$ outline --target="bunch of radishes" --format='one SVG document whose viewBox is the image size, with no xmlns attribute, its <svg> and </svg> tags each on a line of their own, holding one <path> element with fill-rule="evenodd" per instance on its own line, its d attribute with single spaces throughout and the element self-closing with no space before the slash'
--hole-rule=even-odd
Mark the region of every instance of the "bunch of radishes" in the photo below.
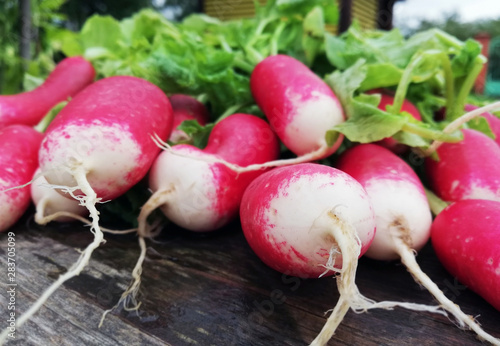
<svg viewBox="0 0 500 346">
<path fill-rule="evenodd" d="M 142 79 L 124 76 L 105 78 L 93 83 L 94 69 L 82 58 L 65 59 L 42 86 L 32 92 L 0 98 L 0 153 L 0 231 L 6 230 L 24 213 L 29 203 L 30 193 L 27 187 L 17 188 L 33 179 L 46 179 L 46 183 L 32 182 L 32 196 L 37 205 L 37 222 L 62 221 L 89 216 L 95 238 L 72 268 L 58 279 L 16 323 L 23 324 L 63 282 L 79 274 L 103 239 L 96 202 L 111 200 L 123 194 L 149 173 L 151 196 L 137 217 L 141 254 L 133 274 L 134 280 L 119 302 L 135 305 L 145 251 L 145 239 L 156 234 L 147 219 L 155 208 L 160 208 L 168 219 L 187 230 L 205 232 L 221 228 L 239 214 L 243 231 L 252 249 L 268 265 L 284 274 L 310 278 L 336 274 L 340 299 L 314 344 L 326 344 L 350 307 L 357 311 L 399 306 L 411 309 L 452 315 L 462 327 L 470 327 L 483 339 L 495 344 L 500 342 L 482 330 L 476 322 L 448 299 L 417 265 L 414 252 L 420 250 L 431 237 L 438 256 L 451 272 L 500 310 L 500 148 L 495 141 L 474 130 L 464 130 L 464 140 L 458 143 L 444 143 L 437 148 L 438 160 L 426 158 L 427 176 L 432 188 L 443 200 L 455 202 L 438 214 L 434 224 L 424 186 L 411 167 L 393 152 L 376 144 L 355 145 L 341 154 L 335 167 L 312 162 L 331 156 L 341 145 L 343 136 L 327 140 L 327 131 L 345 120 L 342 106 L 326 83 L 300 62 L 288 56 L 276 55 L 265 59 L 256 66 L 251 77 L 252 94 L 269 122 L 250 114 L 232 114 L 216 123 L 203 150 L 188 144 L 165 145 L 187 137 L 176 128 L 181 120 L 196 119 L 203 125 L 209 116 L 203 105 L 191 97 L 178 95 L 168 97 L 156 86 Z M 362 254 L 378 260 L 401 259 L 415 279 L 433 294 L 440 305 L 431 306 L 400 302 L 376 302 L 362 295 L 355 284 L 357 261 Z M 35 125 L 52 106 L 72 96 L 42 135 L 29 127 Z M 279 161 L 279 139 L 298 158 Z M 492 116 L 488 118 L 499 139 L 498 118 Z M 386 139 L 383 144 L 400 152 L 405 149 Z M 465 216 L 474 214 L 482 217 L 473 221 Z M 384 95 L 385 104 L 390 104 L 390 96 Z M 65 67 L 69 72 L 58 74 Z"/>
</svg>

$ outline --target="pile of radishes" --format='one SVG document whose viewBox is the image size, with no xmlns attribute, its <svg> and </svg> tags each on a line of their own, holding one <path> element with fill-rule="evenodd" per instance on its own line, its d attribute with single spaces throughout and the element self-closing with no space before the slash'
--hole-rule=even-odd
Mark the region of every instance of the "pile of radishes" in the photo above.
<svg viewBox="0 0 500 346">
<path fill-rule="evenodd" d="M 249 245 L 263 262 L 281 273 L 308 278 L 336 275 L 340 298 L 319 336 L 311 343 L 318 345 L 326 344 L 350 308 L 358 312 L 370 309 L 399 307 L 448 315 L 461 327 L 473 329 L 480 338 L 494 344 L 500 343 L 450 301 L 418 266 L 414 256 L 430 239 L 440 260 L 450 272 L 500 310 L 500 119 L 490 114 L 487 118 L 498 142 L 475 130 L 463 129 L 464 139 L 457 143 L 435 143 L 437 157 L 426 157 L 425 164 L 429 186 L 439 198 L 451 204 L 439 213 L 434 221 L 424 186 L 412 167 L 396 154 L 410 149 L 389 139 L 373 144 L 353 144 L 339 155 L 335 153 L 344 140 L 343 136 L 327 141 L 327 131 L 345 120 L 342 106 L 328 85 L 299 61 L 287 56 L 275 55 L 262 60 L 252 72 L 250 85 L 255 101 L 267 118 L 238 113 L 225 117 L 214 125 L 206 147 L 201 149 L 189 144 L 189 136 L 177 128 L 183 120 L 196 119 L 202 126 L 209 122 L 209 113 L 203 104 L 188 95 L 167 95 L 155 85 L 136 77 L 122 76 L 105 78 L 94 82 L 95 71 L 83 58 L 68 58 L 59 64 L 44 84 L 34 91 L 13 96 L 0 96 L 0 231 L 5 231 L 15 223 L 27 209 L 31 197 L 37 208 L 35 220 L 41 224 L 52 221 L 67 222 L 77 219 L 90 223 L 95 239 L 81 254 L 74 266 L 59 278 L 17 322 L 19 326 L 35 313 L 54 291 L 85 268 L 93 252 L 104 239 L 96 204 L 118 198 L 147 176 L 152 194 L 137 216 L 137 233 L 142 251 L 133 275 L 134 280 L 119 302 L 136 306 L 146 239 L 154 236 L 161 227 L 151 225 L 150 214 L 159 208 L 169 220 L 189 231 L 204 232 L 216 230 L 239 216 L 242 228 Z M 358 258 L 363 255 L 382 261 L 400 259 L 419 283 L 430 291 L 437 301 L 437 306 L 390 301 L 376 302 L 359 292 L 355 280 Z M 72 97 L 42 134 L 32 129 L 52 107 Z M 280 142 L 298 157 L 280 160 Z M 383 95 L 379 108 L 392 104 L 391 95 Z M 328 157 L 335 159 L 334 167 L 317 162 Z M 420 120 L 417 109 L 405 100 L 415 119 Z M 465 120 L 482 113 L 481 109 L 466 115 Z"/>
</svg>

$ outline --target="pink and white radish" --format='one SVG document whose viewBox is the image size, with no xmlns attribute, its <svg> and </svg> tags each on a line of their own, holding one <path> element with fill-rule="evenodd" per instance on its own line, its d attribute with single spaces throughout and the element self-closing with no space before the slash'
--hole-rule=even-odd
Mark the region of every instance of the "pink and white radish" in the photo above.
<svg viewBox="0 0 500 346">
<path fill-rule="evenodd" d="M 169 98 L 173 111 L 173 129 L 169 139 L 172 142 L 177 143 L 177 142 L 189 140 L 189 138 L 184 131 L 177 128 L 183 121 L 190 120 L 196 120 L 200 125 L 205 126 L 209 120 L 209 114 L 204 104 L 200 102 L 196 99 L 188 95 L 178 94 L 173 94 Z"/>
<path fill-rule="evenodd" d="M 313 346 L 326 344 L 351 306 L 356 312 L 374 308 L 384 308 L 389 309 L 402 304 L 395 302 L 385 302 L 375 303 L 360 294 L 354 281 L 359 257 L 368 249 L 375 235 L 375 218 L 370 200 L 362 186 L 349 175 L 335 168 L 311 163 L 304 163 L 274 169 L 261 175 L 250 184 L 243 195 L 240 210 L 240 216 L 243 232 L 250 246 L 261 260 L 272 268 L 282 273 L 307 278 L 311 278 L 338 273 L 337 283 L 340 294 L 339 301 L 321 332 L 313 342 Z M 420 310 L 416 304 L 409 304 L 415 309 Z"/>
<path fill-rule="evenodd" d="M 279 142 L 269 125 L 263 120 L 255 116 L 240 113 L 231 115 L 215 125 L 209 137 L 207 146 L 202 150 L 190 145 L 183 144 L 172 147 L 174 152 L 168 150 L 161 153 L 151 168 L 149 179 L 150 187 L 154 193 L 150 199 L 144 206 L 139 217 L 139 230 L 144 230 L 146 226 L 146 219 L 153 209 L 160 207 L 169 220 L 186 229 L 194 231 L 210 231 L 222 227 L 236 216 L 243 192 L 250 182 L 263 172 L 255 171 L 238 174 L 216 160 L 220 159 L 243 167 L 253 164 L 260 164 L 277 158 L 279 154 Z"/>
<path fill-rule="evenodd" d="M 349 149 L 342 154 L 335 166 L 353 177 L 364 187 L 371 201 L 375 212 L 377 231 L 373 242 L 366 253 L 368 257 L 379 260 L 393 260 L 401 257 L 401 250 L 396 246 L 394 237 L 404 240 L 406 247 L 418 251 L 429 241 L 432 217 L 427 199 L 422 183 L 411 167 L 403 160 L 386 148 L 373 144 L 362 144 Z"/>
<path fill-rule="evenodd" d="M 462 327 L 468 326 L 482 337 L 491 337 L 486 333 L 467 315 L 462 312 L 458 306 L 448 299 L 438 287 L 421 269 L 416 260 L 415 254 L 429 241 L 432 221 L 432 217 L 424 188 L 418 177 L 410 166 L 403 160 L 387 149 L 374 144 L 362 144 L 349 149 L 341 155 L 336 167 L 350 175 L 364 187 L 372 203 L 375 214 L 377 231 L 373 242 L 365 254 L 368 257 L 379 260 L 389 260 L 400 259 L 416 281 L 428 290 L 440 304 L 441 307 L 453 315 Z"/>
<path fill-rule="evenodd" d="M 13 225 L 25 212 L 29 206 L 30 200 L 30 191 L 28 186 L 15 189 L 11 189 L 27 183 L 31 180 L 38 165 L 38 152 L 43 136 L 42 134 L 27 126 L 21 125 L 12 125 L 0 129 L 0 232 L 3 232 Z"/>
<path fill-rule="evenodd" d="M 95 77 L 95 70 L 89 62 L 80 57 L 71 57 L 63 60 L 59 63 L 47 78 L 44 83 L 37 88 L 31 91 L 13 95 L 0 96 L 0 128 L 12 124 L 21 124 L 33 126 L 42 120 L 45 114 L 58 103 L 66 100 L 75 95 L 87 86 L 92 83 Z"/>
<path fill-rule="evenodd" d="M 500 118 L 499 118 L 491 113 L 487 112 L 485 112 L 480 115 L 486 119 L 492 131 L 495 136 L 495 140 L 498 145 L 500 145 Z M 465 111 L 470 112 L 479 108 L 479 107 L 474 106 L 466 103 L 465 107 Z"/>
<path fill-rule="evenodd" d="M 462 283 L 481 296 L 500 311 L 500 241 L 500 202 L 494 201 L 469 199 L 456 202 L 444 209 L 434 220 L 431 231 L 432 244 L 439 259 L 446 269 Z"/>
<path fill-rule="evenodd" d="M 210 134 L 207 146 L 202 150 L 187 144 L 181 144 L 161 153 L 152 166 L 149 177 L 149 184 L 153 194 L 143 207 L 138 218 L 138 229 L 141 254 L 133 271 L 134 280 L 118 302 L 130 302 L 137 307 L 136 296 L 139 290 L 142 267 L 146 252 L 145 238 L 152 236 L 146 219 L 155 209 L 160 208 L 167 218 L 176 224 L 188 230 L 199 232 L 213 231 L 225 225 L 237 216 L 243 192 L 253 179 L 262 174 L 263 170 L 237 173 L 218 161 L 222 160 L 243 167 L 252 164 L 259 164 L 279 158 L 279 141 L 267 122 L 255 116 L 239 113 L 228 116 L 216 124 Z"/>
<path fill-rule="evenodd" d="M 456 143 L 443 143 L 437 150 L 439 161 L 428 157 L 425 162 L 427 174 L 432 190 L 441 198 L 447 201 L 457 201 L 463 199 L 487 199 L 500 201 L 500 148 L 495 141 L 482 133 L 469 129 L 463 129 L 464 139 Z"/>
<path fill-rule="evenodd" d="M 241 224 L 247 241 L 259 258 L 265 263 L 279 272 L 304 278 L 316 278 L 325 273 L 325 266 L 332 253 L 338 253 L 346 243 L 353 249 L 357 249 L 356 258 L 366 252 L 375 235 L 375 221 L 371 203 L 362 186 L 351 177 L 335 168 L 317 164 L 304 164 L 296 165 L 274 169 L 262 175 L 250 184 L 244 194 L 240 209 Z M 335 257 L 331 267 L 342 268 L 343 264 L 353 265 L 343 255 Z M 348 234 L 353 238 L 350 242 L 344 239 Z M 327 275 L 333 275 L 335 271 L 328 271 Z"/>
<path fill-rule="evenodd" d="M 257 104 L 265 114 L 272 128 L 287 148 L 299 156 L 291 159 L 271 161 L 261 164 L 252 164 L 244 167 L 222 160 L 218 160 L 236 172 L 241 173 L 265 168 L 281 166 L 317 160 L 327 157 L 336 151 L 345 137 L 340 133 L 334 142 L 330 147 L 326 141 L 327 132 L 346 119 L 341 104 L 328 85 L 305 65 L 292 57 L 284 55 L 274 55 L 266 58 L 257 64 L 251 75 L 250 86 L 252 94 Z"/>
<path fill-rule="evenodd" d="M 49 125 L 39 153 L 40 168 L 48 182 L 69 191 L 86 206 L 92 219 L 92 229 L 94 233 L 94 240 L 82 253 L 76 265 L 58 278 L 29 310 L 17 320 L 19 326 L 35 313 L 52 293 L 67 280 L 79 274 L 86 265 L 93 251 L 104 239 L 98 223 L 98 214 L 95 204 L 102 199 L 107 200 L 115 198 L 124 193 L 144 177 L 160 150 L 151 137 L 155 135 L 165 140 L 169 137 L 172 126 L 172 109 L 167 97 L 158 87 L 140 78 L 123 76 L 104 78 L 89 86 L 73 98 L 61 111 Z"/>
<path fill-rule="evenodd" d="M 283 55 L 275 55 L 266 58 L 257 64 L 251 76 L 250 84 L 253 97 L 268 119 L 273 129 L 286 147 L 299 156 L 293 163 L 317 160 L 327 157 L 337 150 L 343 139 L 342 134 L 330 148 L 325 140 L 326 132 L 345 120 L 344 112 L 340 103 L 335 95 L 328 85 L 305 65 L 291 57 Z"/>
</svg>

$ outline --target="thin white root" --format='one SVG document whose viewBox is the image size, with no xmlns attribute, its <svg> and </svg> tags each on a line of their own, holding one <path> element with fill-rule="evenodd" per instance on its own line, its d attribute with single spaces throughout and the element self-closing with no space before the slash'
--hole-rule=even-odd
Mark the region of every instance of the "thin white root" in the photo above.
<svg viewBox="0 0 500 346">
<path fill-rule="evenodd" d="M 138 238 L 140 249 L 140 255 L 136 264 L 132 272 L 132 281 L 126 290 L 122 294 L 117 304 L 110 309 L 106 310 L 103 314 L 100 321 L 99 327 L 101 327 L 108 313 L 121 306 L 127 311 L 137 311 L 142 303 L 137 299 L 141 283 L 142 266 L 146 256 L 147 249 L 145 239 L 153 236 L 150 225 L 148 224 L 147 219 L 151 213 L 161 205 L 168 203 L 170 196 L 172 190 L 158 190 L 152 195 L 142 208 L 138 220 Z"/>
<path fill-rule="evenodd" d="M 500 108 L 500 101 L 488 105 L 471 111 L 454 120 L 444 128 L 442 132 L 448 134 L 453 132 L 459 129 L 462 125 L 486 112 L 488 112 L 495 109 Z M 423 152 L 423 156 L 428 156 L 435 152 L 444 142 L 438 141 L 434 141 L 428 149 Z"/>
<path fill-rule="evenodd" d="M 216 157 L 202 156 L 198 156 L 180 153 L 173 147 L 156 136 L 157 137 L 152 137 L 157 145 L 164 150 L 168 150 L 173 154 L 182 157 L 203 161 L 210 163 L 219 163 L 224 165 L 238 174 L 253 171 L 260 170 L 268 168 L 285 166 L 314 161 L 322 158 L 327 153 L 330 148 L 325 144 L 321 145 L 317 150 L 294 158 L 270 161 L 260 164 L 254 164 L 246 166 L 240 166 Z"/>
<path fill-rule="evenodd" d="M 104 241 L 103 234 L 98 223 L 99 219 L 98 212 L 95 205 L 99 200 L 96 194 L 88 182 L 86 176 L 86 172 L 82 166 L 76 166 L 72 173 L 77 183 L 79 188 L 85 196 L 79 196 L 79 198 L 89 211 L 92 221 L 92 225 L 91 230 L 94 235 L 94 239 L 81 254 L 76 263 L 74 263 L 70 269 L 59 277 L 41 296 L 28 310 L 17 319 L 15 327 L 19 328 L 37 312 L 54 292 L 68 280 L 79 275 L 82 270 L 86 267 L 94 250 Z M 0 344 L 4 343 L 8 335 L 9 330 L 5 329 L 0 335 Z"/>
<path fill-rule="evenodd" d="M 397 232 L 391 232 L 395 247 L 400 257 L 402 262 L 417 282 L 428 290 L 441 305 L 441 307 L 454 316 L 460 328 L 464 329 L 466 325 L 477 334 L 479 338 L 492 344 L 493 345 L 500 345 L 500 340 L 485 332 L 474 319 L 473 317 L 464 313 L 460 308 L 460 307 L 447 298 L 435 283 L 422 271 L 417 262 L 414 252 L 407 244 Z"/>
<path fill-rule="evenodd" d="M 355 229 L 350 225 L 342 220 L 331 211 L 327 212 L 327 219 L 316 220 L 326 222 L 323 226 L 331 229 L 336 242 L 342 256 L 342 268 L 338 277 L 337 275 L 337 284 L 340 295 L 339 301 L 327 320 L 321 331 L 313 341 L 310 346 L 321 346 L 326 344 L 330 339 L 352 305 L 359 300 L 365 298 L 360 295 L 355 282 L 355 278 L 359 256 L 361 249 L 361 245 L 357 240 L 357 235 Z M 355 297 L 358 295 L 362 297 Z"/>
<path fill-rule="evenodd" d="M 91 221 L 80 215 L 74 213 L 63 211 L 56 212 L 52 214 L 44 216 L 43 213 L 44 212 L 43 207 L 37 208 L 35 216 L 35 222 L 40 225 L 44 226 L 50 222 L 56 220 L 61 217 L 67 217 L 72 218 L 81 222 L 87 225 L 92 225 Z M 114 230 L 103 227 L 101 227 L 101 231 L 105 233 L 121 235 L 124 234 L 128 234 L 137 232 L 138 228 L 134 228 L 122 230 Z"/>
<path fill-rule="evenodd" d="M 133 270 L 132 275 L 133 280 L 129 287 L 124 291 L 119 300 L 117 304 L 103 313 L 99 325 L 99 329 L 103 324 L 105 319 L 108 313 L 112 311 L 118 307 L 122 305 L 126 311 L 136 311 L 140 308 L 141 302 L 137 298 L 139 291 L 141 282 L 142 266 L 146 256 L 146 250 L 147 250 L 144 236 L 139 235 L 140 256 Z"/>
<path fill-rule="evenodd" d="M 329 318 L 328 319 L 319 335 L 311 342 L 310 346 L 321 346 L 326 345 L 333 335 L 335 331 L 342 321 L 344 317 L 348 312 L 350 307 L 349 302 L 345 300 L 343 296 L 340 296 L 338 301 Z"/>
</svg>

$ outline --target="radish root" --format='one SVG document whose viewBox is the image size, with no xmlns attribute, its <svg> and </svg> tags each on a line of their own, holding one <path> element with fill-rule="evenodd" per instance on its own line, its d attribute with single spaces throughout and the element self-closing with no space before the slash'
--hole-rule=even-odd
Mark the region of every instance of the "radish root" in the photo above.
<svg viewBox="0 0 500 346">
<path fill-rule="evenodd" d="M 321 331 L 310 345 L 313 346 L 321 346 L 326 344 L 330 339 L 350 308 L 357 313 L 361 313 L 371 309 L 379 308 L 388 310 L 392 310 L 395 307 L 402 307 L 410 310 L 419 311 L 426 311 L 441 314 L 447 316 L 446 312 L 442 311 L 441 307 L 437 306 L 431 306 L 413 303 L 388 301 L 377 302 L 362 295 L 359 290 L 355 282 L 355 278 L 361 247 L 361 243 L 354 228 L 347 222 L 343 220 L 331 210 L 326 213 L 328 214 L 319 217 L 315 223 L 315 227 L 326 229 L 331 229 L 336 242 L 342 256 L 342 269 L 334 268 L 335 261 L 331 257 L 339 252 L 335 249 L 330 251 L 330 258 L 325 266 L 326 268 L 340 273 L 337 277 L 337 286 L 340 296 L 336 305 L 326 322 Z"/>
<path fill-rule="evenodd" d="M 137 299 L 141 283 L 142 266 L 146 256 L 147 249 L 145 239 L 155 237 L 159 230 L 158 226 L 156 232 L 151 231 L 152 227 L 148 224 L 147 219 L 152 212 L 159 207 L 169 202 L 172 189 L 168 190 L 159 190 L 154 193 L 144 205 L 141 210 L 138 220 L 138 226 L 137 230 L 140 249 L 140 254 L 136 264 L 132 272 L 132 281 L 127 288 L 122 294 L 117 304 L 103 313 L 98 327 L 101 327 L 107 314 L 122 305 L 126 311 L 137 311 L 142 303 Z"/>
<path fill-rule="evenodd" d="M 213 157 L 197 156 L 179 153 L 175 148 L 162 140 L 156 135 L 151 137 L 161 149 L 170 151 L 173 154 L 182 157 L 203 161 L 210 163 L 219 163 L 224 165 L 238 174 L 253 171 L 276 167 L 286 166 L 296 164 L 314 161 L 320 159 L 327 153 L 330 148 L 326 143 L 322 144 L 318 149 L 309 153 L 293 158 L 270 161 L 260 164 L 253 164 L 246 166 L 240 166 L 219 158 Z"/>
<path fill-rule="evenodd" d="M 459 326 L 459 327 L 463 329 L 467 326 L 477 334 L 479 338 L 488 342 L 494 345 L 500 345 L 500 339 L 498 339 L 485 332 L 474 319 L 473 317 L 464 313 L 460 308 L 460 307 L 447 298 L 435 283 L 425 274 L 417 263 L 415 253 L 414 251 L 405 240 L 405 235 L 408 229 L 406 225 L 405 225 L 398 222 L 393 225 L 391 235 L 396 249 L 400 257 L 402 262 L 413 277 L 415 281 L 427 289 L 441 305 L 441 307 L 454 316 Z"/>
<path fill-rule="evenodd" d="M 35 222 L 40 225 L 43 226 L 49 223 L 62 217 L 67 217 L 72 218 L 81 222 L 87 225 L 92 225 L 91 221 L 80 215 L 74 213 L 63 211 L 56 212 L 49 215 L 45 215 L 45 210 L 48 200 L 43 198 L 37 206 L 35 216 Z M 137 228 L 128 229 L 122 230 L 114 230 L 103 227 L 100 227 L 101 231 L 105 233 L 116 234 L 118 235 L 134 233 L 137 232 Z"/>
<path fill-rule="evenodd" d="M 94 250 L 104 241 L 103 233 L 99 226 L 99 213 L 95 206 L 100 200 L 88 182 L 86 176 L 87 173 L 82 165 L 77 165 L 70 170 L 77 183 L 77 187 L 73 188 L 68 188 L 67 192 L 71 194 L 77 199 L 88 209 L 92 220 L 91 227 L 91 231 L 94 235 L 94 239 L 80 255 L 78 259 L 67 272 L 61 275 L 39 298 L 24 314 L 22 314 L 16 322 L 16 327 L 19 328 L 37 312 L 46 302 L 51 295 L 68 280 L 80 274 L 82 270 L 86 267 Z M 8 335 L 8 329 L 5 329 L 0 335 L 0 344 L 4 343 Z M 85 196 L 74 196 L 73 191 L 79 189 Z"/>
</svg>

